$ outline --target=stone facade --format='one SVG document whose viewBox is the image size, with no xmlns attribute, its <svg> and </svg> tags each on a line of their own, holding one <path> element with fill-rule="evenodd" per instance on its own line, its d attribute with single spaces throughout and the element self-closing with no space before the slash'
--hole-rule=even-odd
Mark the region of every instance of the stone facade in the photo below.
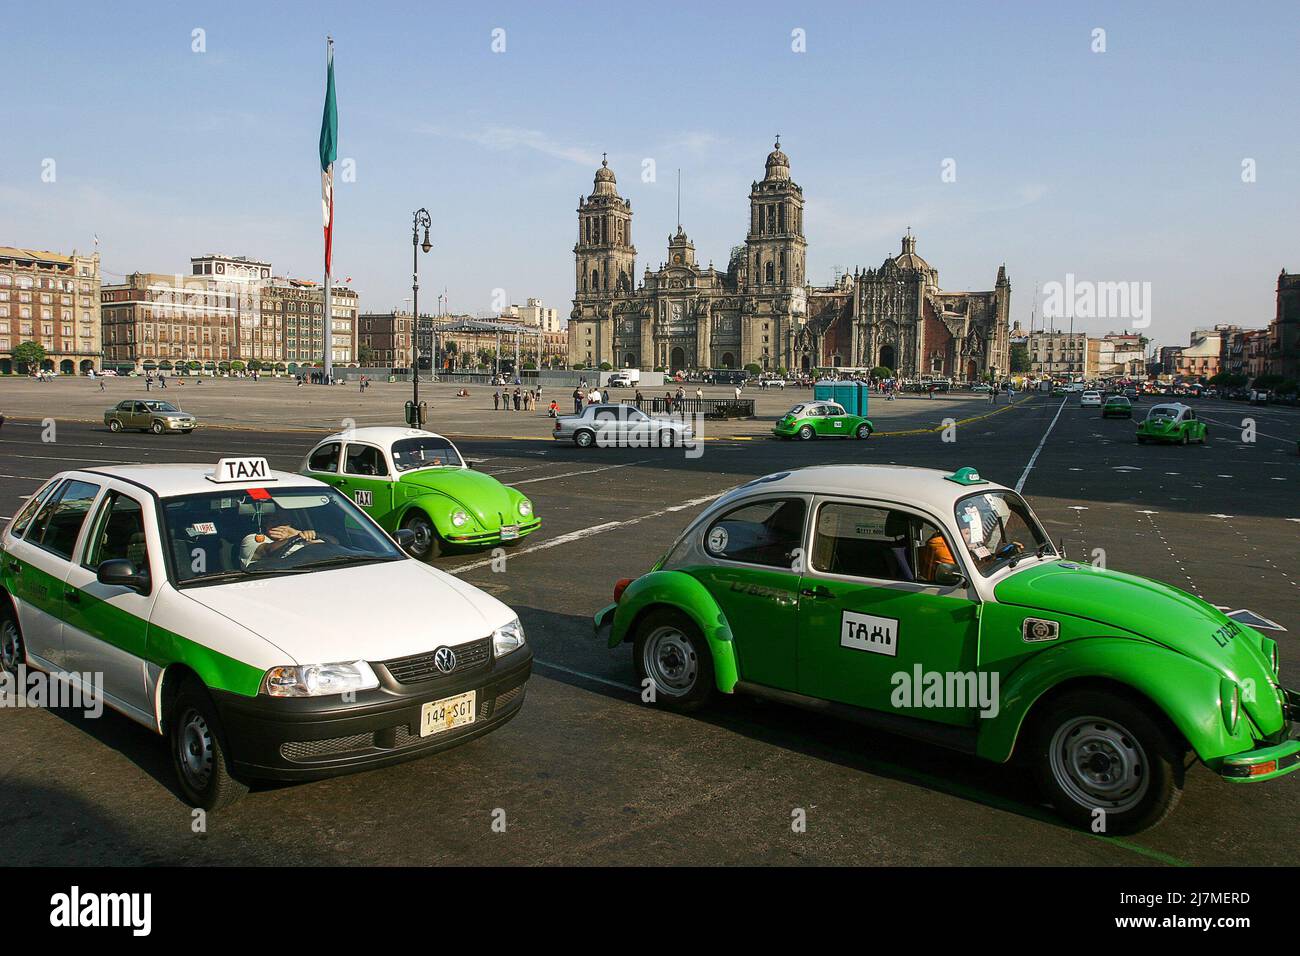
<svg viewBox="0 0 1300 956">
<path fill-rule="evenodd" d="M 904 236 L 900 254 L 886 259 L 878 269 L 857 270 L 828 288 L 807 285 L 803 191 L 790 176 L 790 161 L 778 142 L 766 161 L 764 178 L 751 184 L 749 228 L 744 244 L 732 249 L 725 271 L 697 263 L 695 247 L 680 225 L 667 244 L 667 258 L 657 271 L 646 268 L 639 285 L 633 286 L 636 265 L 631 203 L 618 194 L 615 176 L 605 161 L 597 172 L 592 195 L 579 198 L 575 296 L 569 324 L 569 360 L 573 365 L 654 368 L 670 370 L 738 368 L 752 364 L 764 369 L 809 370 L 816 367 L 870 368 L 883 364 L 905 377 L 928 375 L 974 379 L 995 368 L 1005 373 L 1009 365 L 1008 327 L 1010 287 L 1004 268 L 999 268 L 994 289 L 986 292 L 943 292 L 935 269 L 917 254 L 915 236 Z"/>
<path fill-rule="evenodd" d="M 43 346 L 47 355 L 41 364 L 42 370 L 70 374 L 80 374 L 101 367 L 102 351 L 100 304 L 100 265 L 98 252 L 88 256 L 0 246 L 0 375 L 22 370 L 11 354 L 21 343 L 31 341 Z"/>
</svg>

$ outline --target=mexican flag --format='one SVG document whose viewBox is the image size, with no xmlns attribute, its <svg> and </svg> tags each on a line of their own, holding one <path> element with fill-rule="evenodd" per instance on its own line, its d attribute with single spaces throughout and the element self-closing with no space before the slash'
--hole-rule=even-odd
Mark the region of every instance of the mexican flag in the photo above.
<svg viewBox="0 0 1300 956">
<path fill-rule="evenodd" d="M 337 157 L 337 138 L 338 128 L 333 61 L 333 47 L 331 39 L 327 47 L 327 83 L 319 146 L 319 152 L 321 169 L 322 201 L 326 276 L 331 275 L 332 237 L 334 214 L 333 189 L 333 165 Z"/>
</svg>

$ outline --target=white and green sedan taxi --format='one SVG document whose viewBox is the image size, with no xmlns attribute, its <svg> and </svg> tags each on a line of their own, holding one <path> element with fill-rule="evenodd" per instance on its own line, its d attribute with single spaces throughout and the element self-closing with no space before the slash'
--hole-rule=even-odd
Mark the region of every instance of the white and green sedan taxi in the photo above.
<svg viewBox="0 0 1300 956">
<path fill-rule="evenodd" d="M 30 668 L 56 675 L 168 739 L 182 793 L 197 806 L 213 810 L 242 796 L 250 779 L 309 780 L 431 754 L 492 731 L 519 713 L 533 660 L 516 613 L 492 596 L 412 558 L 346 495 L 318 480 L 270 469 L 265 459 L 226 458 L 214 465 L 122 465 L 63 472 L 47 481 L 0 533 L 0 664 L 14 676 Z"/>
</svg>

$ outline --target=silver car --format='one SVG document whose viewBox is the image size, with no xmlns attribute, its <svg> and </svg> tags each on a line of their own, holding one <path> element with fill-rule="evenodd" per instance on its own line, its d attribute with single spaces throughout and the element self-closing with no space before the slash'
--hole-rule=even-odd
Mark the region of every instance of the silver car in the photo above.
<svg viewBox="0 0 1300 956">
<path fill-rule="evenodd" d="M 667 447 L 682 446 L 693 437 L 693 429 L 689 421 L 680 418 L 652 417 L 631 405 L 595 404 L 585 407 L 580 415 L 563 415 L 556 418 L 553 435 L 557 441 L 569 441 L 582 448 L 598 445 L 602 447 Z"/>
<path fill-rule="evenodd" d="M 131 428 L 161 434 L 178 431 L 187 435 L 195 428 L 197 423 L 193 415 L 184 412 L 170 402 L 159 400 L 125 400 L 104 412 L 104 421 L 111 431 L 116 432 Z"/>
</svg>

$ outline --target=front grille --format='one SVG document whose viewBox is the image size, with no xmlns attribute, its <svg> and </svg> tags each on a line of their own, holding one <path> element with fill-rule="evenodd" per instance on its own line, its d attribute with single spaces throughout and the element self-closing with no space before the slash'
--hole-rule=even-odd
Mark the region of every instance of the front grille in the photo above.
<svg viewBox="0 0 1300 956">
<path fill-rule="evenodd" d="M 344 753 L 371 749 L 374 745 L 374 733 L 363 733 L 343 737 L 306 741 L 285 742 L 280 746 L 281 754 L 285 759 L 296 762 L 305 762 Z"/>
<path fill-rule="evenodd" d="M 450 648 L 456 655 L 456 665 L 450 673 L 439 670 L 435 663 L 435 651 L 387 661 L 380 662 L 399 683 L 410 684 L 445 676 L 457 675 L 487 665 L 491 655 L 491 637 Z"/>
</svg>

